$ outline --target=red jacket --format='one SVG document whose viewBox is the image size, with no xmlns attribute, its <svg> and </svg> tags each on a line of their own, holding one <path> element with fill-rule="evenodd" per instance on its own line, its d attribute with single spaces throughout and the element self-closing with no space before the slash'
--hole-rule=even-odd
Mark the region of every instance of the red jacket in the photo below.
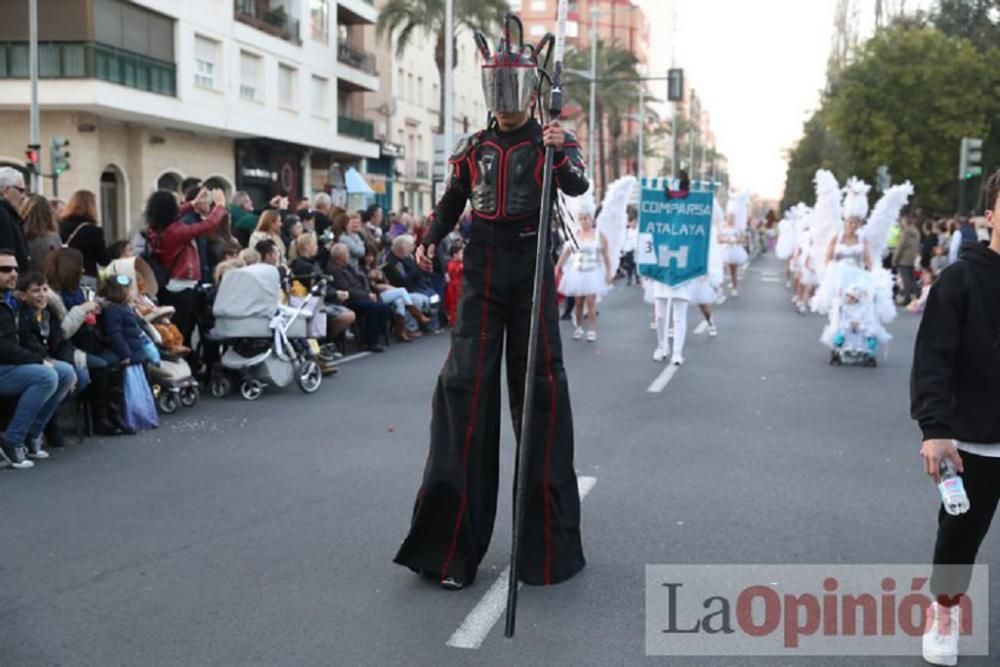
<svg viewBox="0 0 1000 667">
<path fill-rule="evenodd" d="M 200 258 L 195 238 L 208 233 L 217 227 L 228 214 L 226 207 L 215 207 L 205 220 L 192 224 L 186 224 L 178 220 L 169 225 L 166 229 L 159 232 L 150 229 L 149 240 L 158 261 L 169 273 L 171 279 L 200 281 L 202 279 Z"/>
</svg>

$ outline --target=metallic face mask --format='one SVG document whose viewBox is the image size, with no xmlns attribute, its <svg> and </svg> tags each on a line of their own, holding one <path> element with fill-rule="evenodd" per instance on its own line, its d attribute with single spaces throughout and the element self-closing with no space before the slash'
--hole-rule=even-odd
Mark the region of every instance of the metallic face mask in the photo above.
<svg viewBox="0 0 1000 667">
<path fill-rule="evenodd" d="M 482 68 L 482 83 L 486 106 L 493 113 L 516 113 L 526 110 L 530 103 L 532 94 L 538 86 L 539 78 L 536 65 L 524 62 L 516 64 L 506 65 L 488 64 Z"/>
</svg>

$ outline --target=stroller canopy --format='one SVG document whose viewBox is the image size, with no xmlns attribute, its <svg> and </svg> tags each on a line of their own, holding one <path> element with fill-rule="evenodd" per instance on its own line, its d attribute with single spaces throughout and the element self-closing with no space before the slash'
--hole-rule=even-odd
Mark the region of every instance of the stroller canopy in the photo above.
<svg viewBox="0 0 1000 667">
<path fill-rule="evenodd" d="M 277 267 L 268 264 L 258 263 L 247 267 L 231 270 L 226 273 L 218 289 L 213 308 L 213 313 L 216 318 L 272 318 L 279 309 L 280 297 L 280 277 Z"/>
<path fill-rule="evenodd" d="M 142 278 L 146 295 L 155 298 L 158 292 L 159 286 L 155 274 L 147 263 L 141 257 L 132 257 L 113 260 L 104 271 L 104 277 L 119 275 L 126 275 L 132 281 L 129 289 L 130 297 L 134 298 L 138 291 L 137 279 Z"/>
</svg>

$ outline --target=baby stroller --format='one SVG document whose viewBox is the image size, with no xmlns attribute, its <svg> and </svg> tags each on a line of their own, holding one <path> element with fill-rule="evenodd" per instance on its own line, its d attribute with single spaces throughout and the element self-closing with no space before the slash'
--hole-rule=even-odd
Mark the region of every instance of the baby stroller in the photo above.
<svg viewBox="0 0 1000 667">
<path fill-rule="evenodd" d="M 831 347 L 830 365 L 839 366 L 859 366 L 874 367 L 878 366 L 877 355 L 880 344 L 886 342 L 891 338 L 876 317 L 870 290 L 864 285 L 856 283 L 844 289 L 831 310 L 832 318 L 822 337 L 822 341 Z"/>
<path fill-rule="evenodd" d="M 209 337 L 222 345 L 221 361 L 212 367 L 210 385 L 211 394 L 219 399 L 228 395 L 236 382 L 243 398 L 249 401 L 257 400 L 267 385 L 285 387 L 295 380 L 303 392 L 309 394 L 318 390 L 323 376 L 318 364 L 306 355 L 307 319 L 312 313 L 306 310 L 307 300 L 294 309 L 280 305 L 280 276 L 277 268 L 267 264 L 255 264 L 244 268 L 231 270 L 225 275 L 217 293 L 213 307 L 215 325 Z M 313 286 L 313 294 L 325 288 L 325 280 Z"/>
<path fill-rule="evenodd" d="M 151 388 L 161 414 L 173 414 L 179 406 L 193 407 L 200 399 L 200 389 L 188 363 L 183 357 L 164 346 L 162 337 L 154 323 L 175 313 L 175 308 L 171 306 L 157 306 L 153 300 L 158 292 L 158 285 L 154 272 L 142 258 L 132 257 L 112 261 L 105 270 L 105 276 L 122 275 L 129 277 L 132 302 L 136 311 L 145 323 L 144 330 L 157 347 L 161 359 L 159 365 L 149 364 L 148 373 Z"/>
</svg>

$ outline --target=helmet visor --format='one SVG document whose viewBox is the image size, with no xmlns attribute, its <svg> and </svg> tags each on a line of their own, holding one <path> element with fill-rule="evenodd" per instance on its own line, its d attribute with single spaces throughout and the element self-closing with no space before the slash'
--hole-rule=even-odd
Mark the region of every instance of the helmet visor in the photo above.
<svg viewBox="0 0 1000 667">
<path fill-rule="evenodd" d="M 523 65 L 509 66 L 485 66 L 482 71 L 482 79 L 485 102 L 489 110 L 494 113 L 517 113 L 527 109 L 538 82 L 536 67 Z"/>
</svg>

